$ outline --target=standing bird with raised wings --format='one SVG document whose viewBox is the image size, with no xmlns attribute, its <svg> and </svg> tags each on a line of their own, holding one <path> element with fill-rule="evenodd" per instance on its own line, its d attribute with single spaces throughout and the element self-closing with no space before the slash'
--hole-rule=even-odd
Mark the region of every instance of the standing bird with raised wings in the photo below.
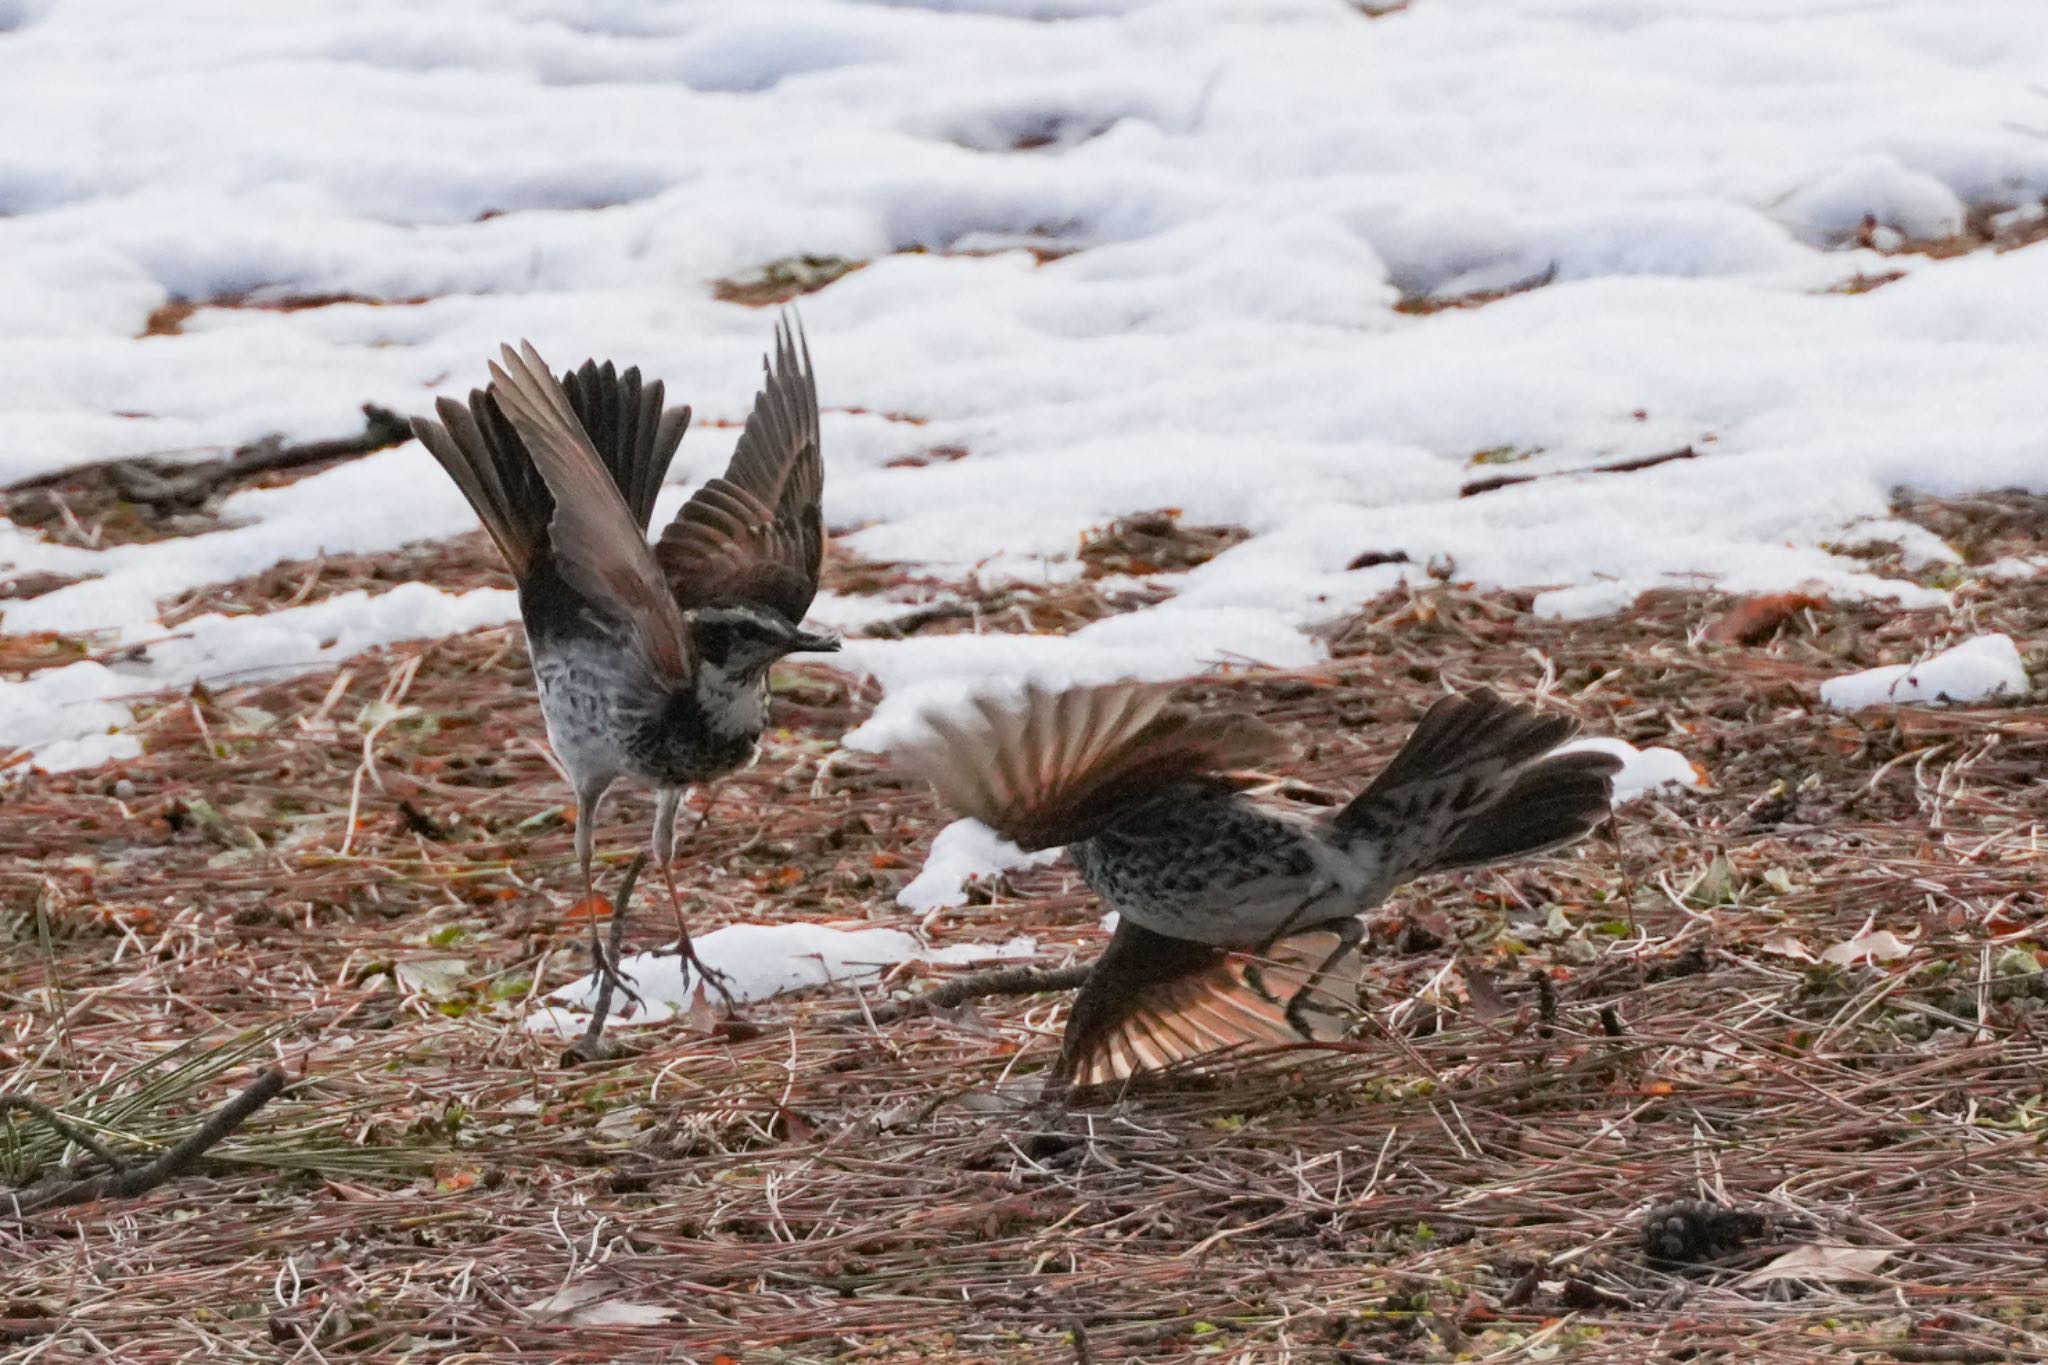
<svg viewBox="0 0 2048 1365">
<path fill-rule="evenodd" d="M 1486 689 L 1436 702 L 1386 768 L 1349 805 L 1317 816 L 1254 796 L 1236 772 L 1267 767 L 1286 747 L 1277 732 L 1244 714 L 1206 715 L 1168 705 L 1169 686 L 1123 683 L 1057 692 L 1030 686 L 1014 700 L 980 699 L 961 717 L 927 716 L 928 734 L 890 751 L 894 760 L 931 783 L 943 801 L 1030 851 L 1063 846 L 1085 880 L 1120 918 L 1113 937 L 1075 999 L 1052 1078 L 1085 1090 L 1227 1049 L 1329 1037 L 1322 986 L 1364 936 L 1360 918 L 1411 878 L 1535 854 L 1580 839 L 1609 814 L 1617 758 L 1600 752 L 1551 753 L 1577 729 L 1572 719 L 1504 701 Z"/>
<path fill-rule="evenodd" d="M 679 953 L 706 979 L 725 988 L 693 952 L 672 874 L 675 817 L 686 788 L 722 777 L 753 760 L 766 719 L 768 669 L 787 653 L 837 650 L 837 639 L 801 628 L 818 586 L 824 539 L 819 503 L 823 481 L 816 391 L 807 346 L 786 324 L 779 326 L 765 380 L 726 472 L 698 489 L 652 547 L 646 538 L 654 502 L 691 416 L 688 406 L 663 409 L 664 385 L 592 360 L 557 379 L 531 345 L 505 346 L 487 388 L 437 403 L 438 420 L 415 418 L 413 430 L 465 493 L 515 578 L 549 743 L 575 789 L 577 851 L 586 899 L 591 892 L 594 819 L 606 790 L 623 777 L 658 791 L 653 847 L 677 917 Z M 600 971 L 615 970 L 595 947 Z"/>
</svg>

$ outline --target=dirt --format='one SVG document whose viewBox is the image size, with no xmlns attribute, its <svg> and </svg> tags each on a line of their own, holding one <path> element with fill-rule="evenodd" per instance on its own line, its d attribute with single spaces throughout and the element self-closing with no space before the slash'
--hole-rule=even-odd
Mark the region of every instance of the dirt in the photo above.
<svg viewBox="0 0 2048 1365">
<path fill-rule="evenodd" d="M 1963 577 L 1947 610 L 1836 603 L 1786 613 L 1745 644 L 1708 636 L 1742 602 L 1712 593 L 1664 592 L 1597 622 L 1537 619 L 1527 597 L 1442 581 L 1385 595 L 1333 630 L 1327 665 L 1204 680 L 1187 697 L 1261 714 L 1295 742 L 1289 792 L 1312 805 L 1355 791 L 1444 688 L 1485 685 L 1568 708 L 1594 732 L 1679 748 L 1706 783 L 1644 797 L 1577 852 L 1410 887 L 1380 917 L 1355 1038 L 1268 1072 L 1153 1089 L 1077 1111 L 1032 1102 L 1028 1083 L 1053 1054 L 1065 997 L 995 998 L 868 1028 L 846 1016 L 926 987 L 933 971 L 749 1007 L 745 1023 L 636 1029 L 621 1060 L 563 1071 L 557 1041 L 520 1028 L 532 997 L 584 970 L 566 793 L 546 760 L 519 634 L 508 628 L 361 656 L 335 675 L 156 699 L 141 709 L 142 757 L 82 774 L 26 776 L 0 793 L 0 1085 L 107 1121 L 111 1142 L 177 1131 L 277 1059 L 294 1081 L 193 1175 L 143 1196 L 0 1223 L 0 1340 L 46 1359 L 186 1360 L 202 1352 L 316 1360 L 1312 1360 L 1831 1361 L 2039 1359 L 2048 1336 L 2042 1219 L 2048 963 L 2048 705 L 1826 711 L 1817 681 L 1999 628 L 2047 667 L 2048 583 Z M 893 901 L 947 816 L 878 760 L 836 746 L 875 696 L 826 668 L 783 673 L 764 753 L 688 846 L 683 881 L 693 927 L 792 918 L 910 925 Z M 1093 900 L 1063 863 L 1007 875 L 925 926 L 936 944 L 1036 936 L 1040 966 L 1088 959 L 1104 942 Z M 1911 514 L 1977 560 L 2048 551 L 2024 501 L 1914 502 Z M 1170 519 L 1100 536 L 1094 563 L 1169 565 L 1229 539 Z M 496 572 L 476 537 L 333 569 L 334 583 Z M 329 571 L 293 568 L 191 599 L 187 611 L 284 602 Z M 62 1155 L 30 1118 L 0 1124 L 0 1174 L 19 1185 Z M 614 872 L 645 836 L 651 802 L 630 792 L 607 805 L 596 842 Z M 628 927 L 638 947 L 666 937 L 660 895 Z M 1866 927 L 1893 935 L 1899 956 L 1841 955 Z M 843 560 L 842 583 L 892 584 L 901 570 Z"/>
</svg>

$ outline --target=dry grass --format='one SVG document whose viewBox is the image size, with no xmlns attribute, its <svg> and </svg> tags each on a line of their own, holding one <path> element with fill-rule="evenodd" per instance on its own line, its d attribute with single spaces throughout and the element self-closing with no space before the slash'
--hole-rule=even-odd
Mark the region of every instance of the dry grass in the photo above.
<svg viewBox="0 0 2048 1365">
<path fill-rule="evenodd" d="M 1442 587 L 1385 597 L 1336 634 L 1334 660 L 1307 674 L 1219 679 L 1198 691 L 1259 711 L 1301 740 L 1301 799 L 1353 788 L 1446 684 L 1552 691 L 1599 732 L 1682 748 L 1714 785 L 1640 802 L 1580 855 L 1412 889 L 1377 930 L 1366 1020 L 1351 1047 L 1303 1055 L 1289 1079 L 1187 1087 L 1065 1113 L 1029 1101 L 1065 999 L 1000 1000 L 875 1027 L 844 1023 L 852 991 L 753 1007 L 742 1026 L 635 1031 L 638 1055 L 572 1072 L 517 1025 L 534 993 L 581 970 L 564 793 L 545 762 L 520 643 L 508 630 L 358 658 L 343 675 L 161 701 L 145 720 L 146 756 L 115 770 L 31 779 L 8 791 L 0 836 L 7 945 L 0 1085 L 55 1103 L 125 1151 L 160 1145 L 274 1059 L 300 1079 L 189 1178 L 142 1197 L 0 1224 L 0 1354 L 26 1359 L 804 1360 L 1992 1360 L 2040 1358 L 2048 1344 L 2043 947 L 2048 706 L 1830 714 L 1813 703 L 1816 679 L 1987 628 L 2048 640 L 2048 589 L 1966 580 L 1951 612 L 1807 608 L 1755 648 L 1703 642 L 1725 600 L 1671 592 L 1601 623 L 1541 622 L 1519 597 Z M 841 676 L 806 667 L 783 679 L 769 750 L 691 849 L 694 919 L 902 918 L 891 902 L 944 817 L 875 762 L 834 747 L 873 699 Z M 1038 934 L 1046 966 L 1097 951 L 1096 907 L 1058 865 L 1004 879 L 930 926 L 939 943 Z M 1708 1197 L 1765 1215 L 1713 1269 L 1651 1265 L 1639 1244 L 1647 1210 L 1672 1197 Z M 1814 1240 L 1892 1250 L 1868 1281 L 1771 1285 L 1742 1278 L 1785 1247 Z M 1773 949 L 1840 944 L 1872 917 L 1913 949 L 1885 966 L 1822 967 Z M 3 1175 L 17 1184 L 65 1156 L 31 1119 L 0 1127 Z M 610 806 L 600 845 L 623 862 L 650 814 L 641 796 Z M 584 1321 L 603 1305 L 666 1310 L 661 1326 Z M 566 1287 L 602 1293 L 580 1308 L 526 1311 Z"/>
</svg>

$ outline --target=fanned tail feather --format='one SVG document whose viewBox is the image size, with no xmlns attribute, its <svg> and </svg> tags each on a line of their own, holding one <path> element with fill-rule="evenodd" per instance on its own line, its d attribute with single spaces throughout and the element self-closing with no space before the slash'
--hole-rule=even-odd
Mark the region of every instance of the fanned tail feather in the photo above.
<svg viewBox="0 0 2048 1365">
<path fill-rule="evenodd" d="M 1537 853 L 1572 843 L 1588 834 L 1611 813 L 1614 774 L 1620 769 L 1620 760 L 1607 753 L 1583 751 L 1549 757 L 1525 768 L 1505 794 L 1463 828 L 1426 871 L 1443 871 L 1472 867 Z"/>
<path fill-rule="evenodd" d="M 1345 844 L 1369 853 L 1385 890 L 1427 872 L 1474 865 L 1557 846 L 1582 836 L 1604 815 L 1618 762 L 1608 755 L 1585 753 L 1542 759 L 1577 730 L 1574 720 L 1503 700 L 1487 689 L 1447 698 L 1434 705 L 1384 771 L 1332 820 L 1332 833 Z"/>
</svg>

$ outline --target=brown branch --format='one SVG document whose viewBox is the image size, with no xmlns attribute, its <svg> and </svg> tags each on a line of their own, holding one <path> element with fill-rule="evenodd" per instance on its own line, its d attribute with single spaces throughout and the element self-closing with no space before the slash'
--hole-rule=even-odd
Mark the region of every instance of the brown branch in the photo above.
<svg viewBox="0 0 2048 1365">
<path fill-rule="evenodd" d="M 593 962 L 593 971 L 598 978 L 598 992 L 584 1035 L 564 1050 L 560 1063 L 564 1068 L 612 1057 L 615 1049 L 602 1036 L 613 1002 L 630 898 L 647 861 L 647 854 L 643 850 L 635 856 L 623 875 L 613 907 L 606 951 L 609 963 Z"/>
<path fill-rule="evenodd" d="M 935 1009 L 952 1009 L 971 999 L 998 996 L 1014 996 L 1075 989 L 1083 984 L 1092 970 L 1092 964 L 1050 969 L 1015 967 L 995 969 L 947 982 L 910 999 L 878 1005 L 866 1011 L 851 1011 L 832 1016 L 823 1022 L 830 1024 L 886 1023 Z"/>
<path fill-rule="evenodd" d="M 20 504 L 21 497 L 74 484 L 102 484 L 124 501 L 146 505 L 159 514 L 198 508 L 222 491 L 267 474 L 296 470 L 374 453 L 410 439 L 410 428 L 403 416 L 374 404 L 364 404 L 365 427 L 361 433 L 347 438 L 288 444 L 273 435 L 240 447 L 228 458 L 183 465 L 143 455 L 73 466 L 21 480 L 6 487 L 10 509 L 23 511 L 33 520 L 41 520 L 42 503 Z"/>
<path fill-rule="evenodd" d="M 1699 454 L 1691 445 L 1679 449 L 1625 460 L 1595 467 L 1583 472 L 1606 473 L 1633 472 L 1658 466 L 1667 463 L 1698 458 Z"/>
<path fill-rule="evenodd" d="M 1465 498 L 1511 486 L 1543 479 L 1581 474 L 1634 472 L 1677 461 L 1699 458 L 1699 452 L 1689 445 L 1679 449 L 1580 469 L 1558 471 L 1548 474 L 1504 474 L 1467 482 L 1459 488 L 1459 498 Z"/>
<path fill-rule="evenodd" d="M 235 1131 L 249 1116 L 280 1094 L 288 1082 L 284 1071 L 273 1067 L 265 1071 L 248 1087 L 219 1108 L 203 1124 L 146 1165 L 115 1170 L 37 1191 L 32 1190 L 14 1200 L 17 1215 L 111 1198 L 130 1198 L 148 1191 L 188 1172 L 206 1152 Z"/>
</svg>

